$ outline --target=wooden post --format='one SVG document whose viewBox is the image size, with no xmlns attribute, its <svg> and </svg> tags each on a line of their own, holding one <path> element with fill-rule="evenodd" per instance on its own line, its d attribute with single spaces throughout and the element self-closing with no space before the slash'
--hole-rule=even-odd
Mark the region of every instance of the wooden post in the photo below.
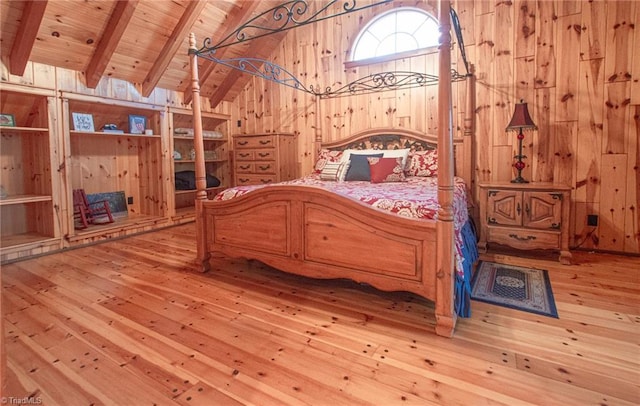
<svg viewBox="0 0 640 406">
<path fill-rule="evenodd" d="M 315 115 L 315 139 L 313 151 L 313 162 L 315 163 L 321 148 L 322 140 L 322 132 L 321 128 L 322 124 L 321 99 L 319 95 L 315 95 L 315 104 L 316 108 Z"/>
<path fill-rule="evenodd" d="M 189 56 L 191 68 L 192 96 L 192 102 L 194 133 L 195 167 L 196 195 L 195 202 L 196 218 L 197 261 L 202 265 L 202 271 L 208 271 L 210 266 L 209 262 L 210 254 L 208 250 L 206 234 L 207 230 L 203 204 L 207 198 L 206 187 L 206 172 L 204 154 L 204 147 L 202 131 L 202 122 L 200 92 L 196 51 L 196 45 L 195 34 L 191 33 L 189 37 Z"/>
<path fill-rule="evenodd" d="M 467 185 L 469 196 L 471 196 L 472 211 L 471 215 L 478 225 L 478 193 L 475 179 L 476 165 L 476 152 L 474 139 L 475 129 L 475 125 L 474 121 L 475 113 L 475 69 L 474 65 L 470 65 L 469 70 L 470 75 L 466 79 L 466 102 L 464 119 L 463 140 L 463 152 L 462 157 L 464 162 L 462 164 L 464 170 L 463 177 Z"/>
<path fill-rule="evenodd" d="M 441 42 L 439 52 L 438 112 L 438 151 L 439 155 L 447 158 L 439 160 L 438 171 L 438 198 L 439 204 L 438 219 L 436 225 L 437 251 L 436 264 L 436 333 L 442 336 L 451 337 L 456 323 L 456 315 L 454 309 L 454 287 L 455 277 L 453 205 L 453 185 L 454 181 L 453 156 L 453 145 L 451 115 L 451 55 L 450 51 L 451 43 L 450 0 L 440 0 L 439 17 L 441 36 Z"/>
</svg>

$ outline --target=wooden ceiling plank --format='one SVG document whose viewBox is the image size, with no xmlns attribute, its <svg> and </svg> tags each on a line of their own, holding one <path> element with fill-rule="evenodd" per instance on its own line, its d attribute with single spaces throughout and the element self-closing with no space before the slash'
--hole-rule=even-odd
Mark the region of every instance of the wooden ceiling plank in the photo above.
<svg viewBox="0 0 640 406">
<path fill-rule="evenodd" d="M 130 0 L 128 1 L 118 1 L 110 17 L 104 32 L 86 69 L 86 84 L 88 88 L 95 88 L 98 84 L 106 69 L 130 21 L 140 0 Z"/>
<path fill-rule="evenodd" d="M 207 1 L 190 1 L 188 5 L 170 37 L 163 48 L 144 81 L 142 84 L 142 93 L 144 97 L 148 97 L 156 86 L 175 55 L 184 38 L 188 35 L 189 31 L 206 6 Z"/>
<path fill-rule="evenodd" d="M 12 47 L 10 61 L 10 73 L 19 76 L 23 76 L 34 44 L 37 36 L 38 31 L 44 16 L 48 1 L 44 0 L 42 1 L 25 1 L 20 24 Z"/>
<path fill-rule="evenodd" d="M 217 43 L 228 36 L 242 24 L 247 21 L 258 6 L 260 2 L 256 1 L 239 1 L 236 9 L 229 13 L 230 17 L 228 21 L 224 24 L 230 28 L 216 38 L 212 39 L 212 43 Z M 209 60 L 204 60 L 203 67 L 201 71 L 199 80 L 201 84 L 206 82 L 215 69 L 216 63 Z M 188 82 L 184 88 L 184 103 L 189 104 L 192 100 L 191 86 Z M 226 47 L 221 49 L 217 50 L 217 58 L 223 59 L 228 47 Z"/>
</svg>

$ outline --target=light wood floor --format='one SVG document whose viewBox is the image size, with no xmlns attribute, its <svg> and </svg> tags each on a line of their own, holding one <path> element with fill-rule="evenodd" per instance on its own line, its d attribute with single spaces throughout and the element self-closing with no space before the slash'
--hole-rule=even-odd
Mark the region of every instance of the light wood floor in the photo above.
<svg viewBox="0 0 640 406">
<path fill-rule="evenodd" d="M 316 281 L 277 272 L 253 263 L 217 259 L 210 274 L 195 273 L 190 261 L 194 256 L 194 228 L 191 224 L 2 266 L 2 291 L 8 386 L 3 396 L 23 401 L 27 395 L 44 405 L 155 405 L 298 404 L 331 405 L 379 404 L 506 405 L 630 405 L 640 403 L 640 258 L 574 252 L 575 265 L 563 266 L 551 261 L 502 256 L 484 257 L 514 264 L 548 269 L 560 318 L 550 318 L 473 301 L 473 318 L 460 320 L 453 339 L 434 336 L 433 306 L 428 301 L 405 293 L 385 293 L 344 281 Z"/>
</svg>

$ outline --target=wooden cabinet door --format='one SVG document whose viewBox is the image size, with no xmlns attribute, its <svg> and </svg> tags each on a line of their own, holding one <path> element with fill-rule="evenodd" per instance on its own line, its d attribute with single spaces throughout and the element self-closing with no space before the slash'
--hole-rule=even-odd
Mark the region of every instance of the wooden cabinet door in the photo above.
<svg viewBox="0 0 640 406">
<path fill-rule="evenodd" d="M 525 215 L 523 218 L 523 226 L 538 229 L 560 229 L 562 218 L 562 201 L 563 197 L 562 193 L 535 191 L 524 191 L 524 205 Z"/>
<path fill-rule="evenodd" d="M 517 191 L 490 189 L 487 193 L 487 224 L 504 225 L 521 226 L 523 209 L 522 198 L 522 191 Z"/>
</svg>

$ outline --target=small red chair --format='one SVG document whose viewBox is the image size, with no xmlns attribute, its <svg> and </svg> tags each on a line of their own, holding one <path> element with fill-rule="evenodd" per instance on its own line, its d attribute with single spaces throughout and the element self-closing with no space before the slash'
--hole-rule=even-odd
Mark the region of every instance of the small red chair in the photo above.
<svg viewBox="0 0 640 406">
<path fill-rule="evenodd" d="M 74 189 L 73 192 L 74 218 L 74 227 L 77 229 L 85 229 L 91 224 L 113 223 L 114 220 L 107 200 L 102 200 L 90 203 L 89 202 L 85 193 L 84 189 Z"/>
</svg>

